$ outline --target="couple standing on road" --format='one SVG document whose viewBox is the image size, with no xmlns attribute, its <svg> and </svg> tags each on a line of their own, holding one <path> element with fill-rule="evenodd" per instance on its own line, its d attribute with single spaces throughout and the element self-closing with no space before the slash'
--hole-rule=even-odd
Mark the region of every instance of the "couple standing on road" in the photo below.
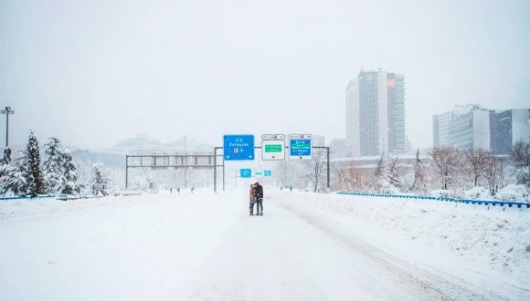
<svg viewBox="0 0 530 301">
<path fill-rule="evenodd" d="M 256 209 L 257 207 L 257 211 L 256 215 L 263 215 L 263 187 L 257 182 L 251 185 L 250 186 L 250 200 L 249 198 L 250 204 L 249 208 L 250 210 L 250 215 L 254 215 L 253 210 L 254 204 L 257 204 Z"/>
</svg>

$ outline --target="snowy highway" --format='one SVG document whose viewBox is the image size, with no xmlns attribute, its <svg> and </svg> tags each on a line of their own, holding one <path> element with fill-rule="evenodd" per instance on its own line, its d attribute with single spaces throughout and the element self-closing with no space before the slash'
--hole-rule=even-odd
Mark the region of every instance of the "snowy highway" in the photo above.
<svg viewBox="0 0 530 301">
<path fill-rule="evenodd" d="M 392 232 L 378 224 L 355 218 L 352 207 L 329 207 L 332 202 L 344 202 L 339 196 L 265 189 L 264 216 L 249 216 L 247 206 L 248 195 L 244 189 L 215 194 L 207 190 L 183 191 L 179 194 L 166 192 L 150 195 L 67 201 L 47 200 L 32 204 L 14 203 L 0 206 L 0 289 L 3 300 L 346 300 L 523 300 L 530 296 L 528 289 L 527 254 L 523 253 L 521 270 L 516 269 L 520 262 L 508 272 L 491 269 L 482 262 L 469 260 L 472 256 L 455 256 L 421 239 L 403 239 L 402 232 Z M 500 212 L 495 214 L 512 214 L 512 219 L 529 219 L 524 211 Z M 388 210 L 392 205 L 380 202 L 375 209 Z M 406 206 L 425 206 L 411 201 Z"/>
</svg>

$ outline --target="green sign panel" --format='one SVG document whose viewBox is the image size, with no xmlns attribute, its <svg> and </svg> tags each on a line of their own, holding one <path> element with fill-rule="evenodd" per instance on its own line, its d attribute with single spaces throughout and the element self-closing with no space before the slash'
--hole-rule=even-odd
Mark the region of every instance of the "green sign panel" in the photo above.
<svg viewBox="0 0 530 301">
<path fill-rule="evenodd" d="M 262 156 L 262 160 L 285 160 L 285 135 L 281 134 L 263 134 L 262 137 L 261 152 Z"/>
<path fill-rule="evenodd" d="M 283 145 L 281 144 L 269 144 L 265 145 L 265 152 L 277 152 L 279 153 L 283 151 Z"/>
</svg>

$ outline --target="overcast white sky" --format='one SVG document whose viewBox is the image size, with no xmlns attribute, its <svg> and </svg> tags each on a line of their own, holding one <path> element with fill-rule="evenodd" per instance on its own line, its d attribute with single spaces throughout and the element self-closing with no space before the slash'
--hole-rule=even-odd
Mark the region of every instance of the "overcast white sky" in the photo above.
<svg viewBox="0 0 530 301">
<path fill-rule="evenodd" d="M 530 108 L 530 1 L 449 0 L 445 1 L 249 1 L 99 0 L 85 1 L 51 0 L 0 0 L 0 107 L 11 106 L 16 112 L 10 119 L 10 145 L 25 145 L 31 129 L 43 143 L 51 136 L 59 137 L 65 144 L 83 147 L 111 147 L 118 141 L 144 134 L 168 143 L 185 135 L 221 146 L 223 134 L 306 133 L 325 135 L 327 140 L 345 137 L 345 89 L 349 80 L 357 76 L 360 70 L 378 68 L 406 76 L 406 133 L 414 148 L 432 146 L 432 115 L 449 111 L 456 104 L 477 103 L 491 109 Z M 0 118 L 0 146 L 5 144 L 5 115 Z"/>
</svg>

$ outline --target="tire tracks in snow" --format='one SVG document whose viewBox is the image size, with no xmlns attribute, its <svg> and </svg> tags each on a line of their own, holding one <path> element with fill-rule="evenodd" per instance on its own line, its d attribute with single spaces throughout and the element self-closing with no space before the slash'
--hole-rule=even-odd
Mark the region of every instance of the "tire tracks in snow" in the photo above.
<svg viewBox="0 0 530 301">
<path fill-rule="evenodd" d="M 436 271 L 430 271 L 423 267 L 418 263 L 414 264 L 382 250 L 370 244 L 356 236 L 350 229 L 350 231 L 342 224 L 323 215 L 317 215 L 312 211 L 302 209 L 293 205 L 274 201 L 277 205 L 293 213 L 313 227 L 325 233 L 330 236 L 335 240 L 345 245 L 359 257 L 359 259 L 369 264 L 372 268 L 380 271 L 383 276 L 402 286 L 409 286 L 413 288 L 411 300 L 510 300 L 504 296 L 492 292 L 484 292 L 464 280 L 442 272 Z"/>
</svg>

